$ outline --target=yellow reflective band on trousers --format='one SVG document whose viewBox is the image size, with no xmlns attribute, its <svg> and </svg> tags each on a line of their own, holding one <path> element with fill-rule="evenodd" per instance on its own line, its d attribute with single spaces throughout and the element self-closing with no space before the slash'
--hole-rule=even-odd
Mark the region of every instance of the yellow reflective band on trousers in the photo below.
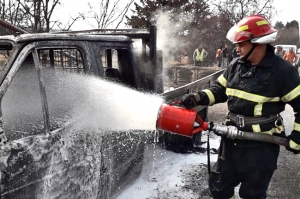
<svg viewBox="0 0 300 199">
<path fill-rule="evenodd" d="M 298 123 L 294 123 L 294 127 L 293 130 L 298 131 L 300 134 L 300 124 Z"/>
<path fill-rule="evenodd" d="M 292 100 L 300 95 L 300 85 L 299 85 L 290 92 L 284 96 L 282 97 L 282 101 L 284 102 L 288 102 Z"/>
<path fill-rule="evenodd" d="M 206 89 L 203 89 L 205 90 L 201 90 L 206 93 L 209 99 L 209 104 L 210 106 L 214 104 L 215 102 L 215 98 L 213 94 L 210 90 Z"/>
<path fill-rule="evenodd" d="M 196 50 L 196 58 L 195 56 L 196 61 L 203 61 L 204 51 L 204 49 L 202 49 L 201 54 L 197 48 Z"/>
<path fill-rule="evenodd" d="M 221 75 L 217 78 L 217 80 L 222 86 L 226 88 L 227 82 L 228 81 L 224 78 L 223 74 Z"/>
<path fill-rule="evenodd" d="M 300 145 L 296 143 L 292 140 L 290 140 L 289 143 L 290 148 L 291 148 L 295 150 L 300 150 Z"/>
<path fill-rule="evenodd" d="M 226 91 L 227 96 L 231 96 L 246 100 L 254 102 L 261 103 L 261 104 L 267 102 L 278 102 L 280 101 L 280 97 L 267 97 L 255 94 L 250 93 L 243 91 L 235 89 L 227 88 Z"/>
</svg>

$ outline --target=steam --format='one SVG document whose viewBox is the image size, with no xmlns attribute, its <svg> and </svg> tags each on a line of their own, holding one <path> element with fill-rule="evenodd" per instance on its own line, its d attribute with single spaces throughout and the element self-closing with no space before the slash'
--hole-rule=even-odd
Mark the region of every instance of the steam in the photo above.
<svg viewBox="0 0 300 199">
<path fill-rule="evenodd" d="M 153 21 L 157 28 L 157 49 L 162 50 L 163 58 L 163 66 L 166 70 L 171 63 L 177 63 L 182 61 L 182 57 L 187 62 L 189 61 L 187 57 L 180 55 L 186 55 L 187 49 L 191 46 L 186 46 L 186 43 L 183 38 L 180 38 L 179 32 L 184 33 L 188 30 L 182 31 L 183 27 L 187 27 L 188 23 L 187 22 L 191 21 L 187 16 L 183 16 L 183 14 L 174 14 L 161 10 L 157 10 L 153 15 L 151 21 Z M 172 89 L 167 86 L 167 82 L 170 82 L 170 79 L 168 75 L 163 73 L 163 79 L 165 87 L 164 90 L 166 91 Z M 187 55 L 188 57 L 192 57 L 192 55 Z"/>
<path fill-rule="evenodd" d="M 182 53 L 185 53 L 185 49 L 187 48 L 186 44 L 184 40 L 180 38 L 178 32 L 182 31 L 182 27 L 186 27 L 187 26 L 187 22 L 191 21 L 186 17 L 181 14 L 176 15 L 161 10 L 157 10 L 153 15 L 151 20 L 155 22 L 157 27 L 157 47 L 163 51 L 163 55 L 165 60 L 173 60 L 178 58 L 174 57 L 174 52 L 178 51 Z M 183 19 L 185 20 L 180 20 Z"/>
</svg>

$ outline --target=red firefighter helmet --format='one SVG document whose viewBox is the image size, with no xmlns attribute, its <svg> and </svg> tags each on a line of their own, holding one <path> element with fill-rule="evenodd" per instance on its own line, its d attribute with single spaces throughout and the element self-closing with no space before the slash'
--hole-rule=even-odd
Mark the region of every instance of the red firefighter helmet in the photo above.
<svg viewBox="0 0 300 199">
<path fill-rule="evenodd" d="M 228 31 L 226 38 L 230 40 L 230 41 L 234 43 L 238 43 L 249 40 L 253 43 L 265 44 L 274 42 L 276 39 L 277 31 L 274 29 L 266 18 L 260 15 L 253 15 L 246 17 L 240 21 Z"/>
</svg>

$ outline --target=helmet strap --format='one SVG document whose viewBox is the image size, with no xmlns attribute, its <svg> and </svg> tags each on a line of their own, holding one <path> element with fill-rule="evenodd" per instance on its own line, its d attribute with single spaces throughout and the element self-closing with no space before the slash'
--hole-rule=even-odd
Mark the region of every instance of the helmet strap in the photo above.
<svg viewBox="0 0 300 199">
<path fill-rule="evenodd" d="M 246 56 L 242 58 L 244 61 L 247 61 L 248 58 L 252 53 L 257 45 L 256 43 L 252 43 L 252 47 L 248 53 L 247 52 Z"/>
</svg>

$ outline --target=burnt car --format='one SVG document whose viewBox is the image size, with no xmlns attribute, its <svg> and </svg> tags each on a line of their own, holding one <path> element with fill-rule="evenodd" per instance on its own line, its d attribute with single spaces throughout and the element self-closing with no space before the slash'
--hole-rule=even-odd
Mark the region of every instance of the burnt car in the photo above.
<svg viewBox="0 0 300 199">
<path fill-rule="evenodd" d="M 0 36 L 1 65 L 0 82 L 0 141 L 1 199 L 12 199 L 52 198 L 61 199 L 112 198 L 138 178 L 142 170 L 144 147 L 150 133 L 146 130 L 125 129 L 107 130 L 107 124 L 114 125 L 112 118 L 104 109 L 111 106 L 105 103 L 112 103 L 110 98 L 102 101 L 94 97 L 92 91 L 110 86 L 116 82 L 136 90 L 157 92 L 162 87 L 160 78 L 155 71 L 160 69 L 142 69 L 134 53 L 131 38 L 125 35 L 107 35 L 80 33 L 47 33 L 43 34 L 24 34 L 16 36 Z M 90 102 L 98 100 L 100 106 L 94 107 Z M 104 81 L 95 85 L 96 79 L 107 79 Z M 113 113 L 118 115 L 123 113 Z"/>
</svg>

